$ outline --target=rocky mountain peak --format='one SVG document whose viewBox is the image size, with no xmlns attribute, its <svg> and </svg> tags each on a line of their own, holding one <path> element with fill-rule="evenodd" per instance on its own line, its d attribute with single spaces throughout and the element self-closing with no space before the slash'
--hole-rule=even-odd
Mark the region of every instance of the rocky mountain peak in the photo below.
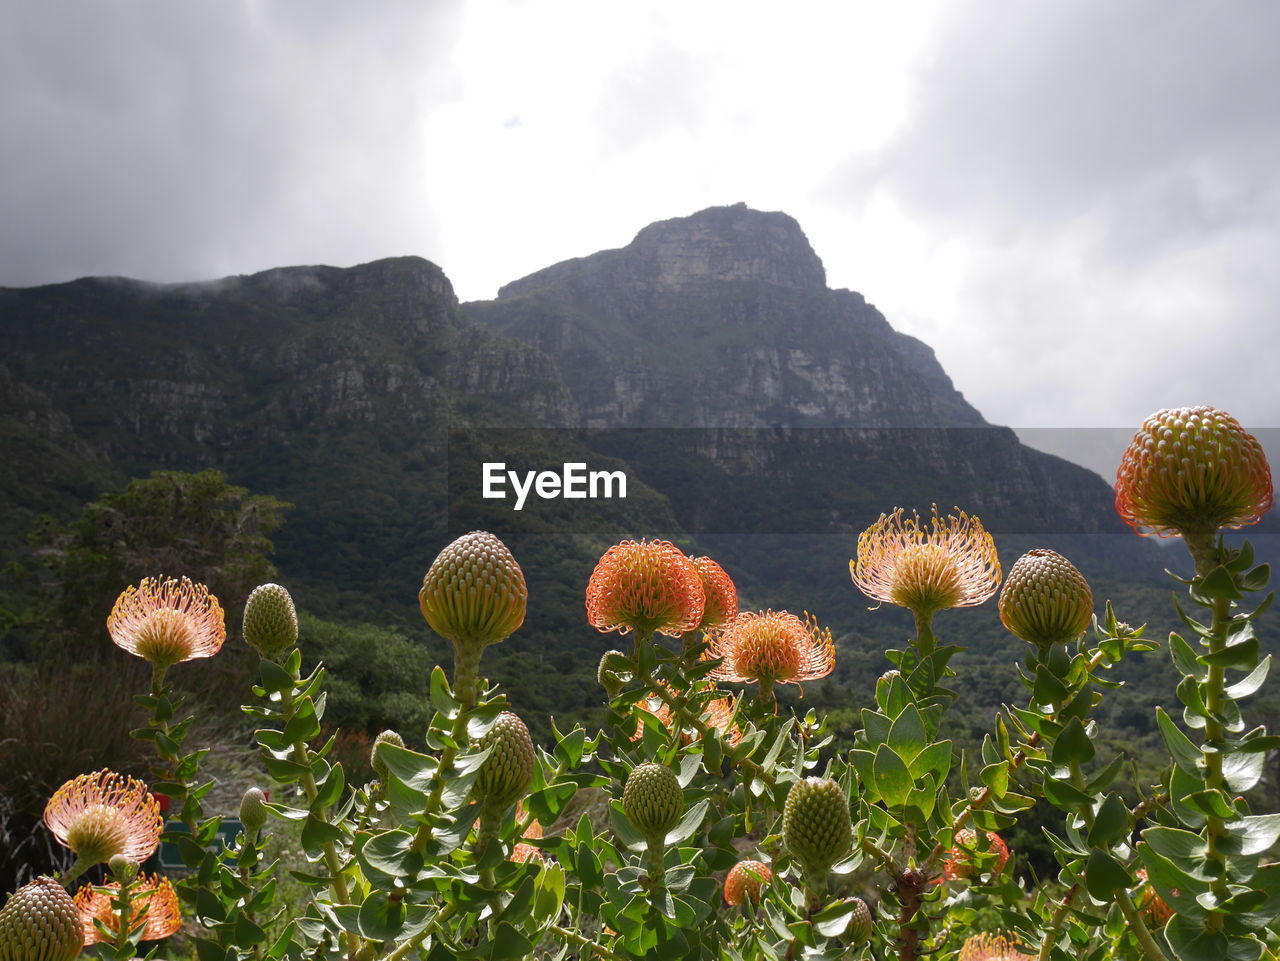
<svg viewBox="0 0 1280 961">
<path fill-rule="evenodd" d="M 554 285 L 573 285 L 607 273 L 611 286 L 643 290 L 650 293 L 679 291 L 708 282 L 731 281 L 759 281 L 794 290 L 819 291 L 826 288 L 825 268 L 795 219 L 781 212 L 761 212 L 740 203 L 729 206 L 711 207 L 688 216 L 656 222 L 642 229 L 628 246 L 557 264 L 503 286 L 499 298 L 516 296 Z"/>
</svg>

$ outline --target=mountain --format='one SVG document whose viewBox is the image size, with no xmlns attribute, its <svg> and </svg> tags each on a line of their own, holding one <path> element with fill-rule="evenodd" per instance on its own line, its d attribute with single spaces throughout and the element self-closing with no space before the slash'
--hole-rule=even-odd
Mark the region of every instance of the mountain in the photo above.
<svg viewBox="0 0 1280 961">
<path fill-rule="evenodd" d="M 600 549 L 622 536 L 673 535 L 691 550 L 713 551 L 740 582 L 749 604 L 810 609 L 835 626 L 852 665 L 872 666 L 885 639 L 903 628 L 892 614 L 869 620 L 846 572 L 858 531 L 892 507 L 960 506 L 980 515 L 999 539 L 1007 563 L 1027 546 L 1058 546 L 1100 583 L 1146 584 L 1160 561 L 1115 518 L 1108 484 L 1085 469 L 1023 446 L 1009 429 L 988 424 L 955 388 L 928 346 L 895 330 L 859 293 L 827 289 L 823 266 L 794 219 L 738 204 L 649 225 L 624 247 L 560 263 L 504 286 L 493 301 L 459 304 L 443 271 L 418 257 L 398 257 L 352 268 L 290 267 L 209 282 L 159 285 L 120 278 L 90 278 L 38 288 L 1 289 L 0 432 L 7 456 L 0 477 L 10 509 L 0 535 L 12 555 L 22 557 L 21 530 L 41 511 L 66 517 L 95 492 L 158 468 L 221 468 L 234 482 L 296 505 L 277 540 L 277 564 L 304 606 L 328 618 L 399 625 L 424 637 L 415 597 L 422 573 L 448 536 L 481 525 L 510 539 L 529 572 L 533 605 L 528 626 L 507 644 L 497 672 L 518 686 L 549 656 L 556 663 L 562 710 L 579 710 L 604 639 L 583 624 L 580 593 Z M 572 460 L 628 474 L 626 501 L 532 503 L 523 512 L 480 496 L 480 464 L 489 461 L 544 470 Z M 957 628 L 966 639 L 993 649 L 1007 641 L 990 614 Z M 866 685 L 847 672 L 840 684 Z"/>
</svg>

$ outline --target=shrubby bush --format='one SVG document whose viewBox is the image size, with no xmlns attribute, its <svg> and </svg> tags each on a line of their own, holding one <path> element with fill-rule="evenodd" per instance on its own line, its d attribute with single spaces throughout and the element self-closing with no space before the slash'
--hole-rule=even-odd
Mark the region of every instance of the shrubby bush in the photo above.
<svg viewBox="0 0 1280 961">
<path fill-rule="evenodd" d="M 146 579 L 123 594 L 108 624 L 116 643 L 151 662 L 150 724 L 133 734 L 156 752 L 149 785 L 104 770 L 70 779 L 48 801 L 46 825 L 77 859 L 57 880 L 38 878 L 0 908 L 0 961 L 71 961 L 87 939 L 102 958 L 128 958 L 176 929 L 177 907 L 162 879 L 137 873 L 163 831 L 153 792 L 170 797 L 173 840 L 189 870 L 175 885 L 199 961 L 240 959 L 653 958 L 777 959 L 898 958 L 1244 961 L 1276 956 L 1280 866 L 1266 860 L 1280 833 L 1280 814 L 1254 814 L 1247 799 L 1280 739 L 1246 723 L 1239 703 L 1262 690 L 1269 670 L 1253 625 L 1269 605 L 1267 564 L 1256 564 L 1251 546 L 1227 547 L 1218 530 L 1254 522 L 1272 503 L 1271 473 L 1255 440 L 1219 410 L 1161 410 L 1138 431 L 1119 472 L 1116 506 L 1135 529 L 1183 537 L 1196 564 L 1177 605 L 1185 630 L 1168 638 L 1182 718 L 1157 707 L 1156 722 L 1169 756 L 1158 778 L 1124 785 L 1129 772 L 1096 720 L 1102 698 L 1121 698 L 1113 669 L 1162 646 L 1106 609 L 1097 619 L 1090 584 L 1065 556 L 1031 550 L 1003 578 L 991 536 L 968 514 L 887 514 L 860 536 L 850 576 L 868 598 L 911 611 L 915 636 L 889 652 L 872 702 L 837 718 L 851 746 L 836 751 L 826 718 L 779 707 L 778 688 L 824 678 L 837 658 L 831 633 L 807 613 L 739 611 L 733 581 L 711 558 L 691 558 L 667 541 L 623 541 L 603 555 L 585 591 L 588 622 L 619 639 L 598 665 L 608 712 L 603 730 L 556 730 L 544 748 L 482 674 L 483 652 L 521 627 L 529 601 L 519 563 L 494 536 L 476 531 L 445 547 L 425 577 L 419 605 L 430 626 L 455 647 L 452 680 L 439 665 L 422 673 L 431 711 L 420 730 L 385 731 L 369 749 L 374 780 L 353 779 L 338 758 L 352 743 L 323 735 L 329 683 L 322 666 L 303 674 L 297 615 L 287 590 L 270 583 L 250 594 L 243 618 L 245 639 L 261 655 L 260 680 L 244 710 L 257 720 L 264 779 L 246 791 L 239 815 L 245 829 L 228 848 L 215 844 L 219 818 L 205 817 L 199 753 L 183 749 L 189 723 L 166 675 L 175 663 L 216 652 L 226 634 L 218 600 L 188 581 Z M 1000 621 L 1027 646 L 1014 670 L 1026 699 L 1001 711 L 973 755 L 955 750 L 947 713 L 968 681 L 949 666 L 960 649 L 938 636 L 937 615 L 997 597 Z M 1011 825 L 1041 814 L 1058 872 L 1028 888 L 1014 878 Z M 291 871 L 288 897 L 268 847 L 270 827 L 296 839 L 308 863 Z M 396 668 L 368 660 L 386 647 L 357 639 L 351 652 L 327 638 L 330 656 L 354 672 Z M 607 818 L 565 815 L 584 792 L 608 798 Z M 112 883 L 82 886 L 73 901 L 64 888 L 104 861 Z"/>
</svg>

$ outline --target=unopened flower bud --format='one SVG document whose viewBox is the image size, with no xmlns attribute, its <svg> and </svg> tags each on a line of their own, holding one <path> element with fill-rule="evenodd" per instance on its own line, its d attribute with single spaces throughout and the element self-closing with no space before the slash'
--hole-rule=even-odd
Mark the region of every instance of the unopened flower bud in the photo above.
<svg viewBox="0 0 1280 961">
<path fill-rule="evenodd" d="M 1033 549 L 1019 558 L 1009 572 L 999 599 L 999 615 L 1005 627 L 1019 637 L 1041 648 L 1077 640 L 1091 623 L 1093 602 L 1091 589 L 1080 571 L 1066 558 L 1054 551 L 1046 549 Z"/>
<path fill-rule="evenodd" d="M 762 887 L 772 879 L 772 872 L 768 865 L 756 860 L 744 860 L 735 865 L 729 872 L 724 882 L 724 898 L 727 904 L 735 906 L 747 901 L 754 903 L 759 901 Z"/>
<path fill-rule="evenodd" d="M 433 630 L 456 645 L 488 646 L 503 640 L 522 625 L 526 613 L 527 590 L 522 570 L 503 542 L 489 532 L 475 531 L 458 538 L 440 552 L 425 575 L 419 598 L 421 611 Z"/>
<path fill-rule="evenodd" d="M 862 944 L 870 940 L 872 933 L 872 926 L 873 920 L 870 910 L 865 902 L 859 898 L 853 898 L 854 903 L 851 920 L 846 931 L 848 937 L 855 944 Z"/>
<path fill-rule="evenodd" d="M 848 855 L 851 849 L 853 835 L 849 801 L 837 782 L 833 780 L 810 777 L 796 782 L 789 791 L 785 804 L 782 833 L 783 843 L 789 854 L 799 862 L 812 881 L 824 880 L 833 865 Z"/>
<path fill-rule="evenodd" d="M 597 679 L 610 697 L 616 697 L 621 691 L 626 681 L 632 674 L 633 667 L 629 659 L 621 652 L 614 650 L 608 650 L 602 656 L 598 666 Z"/>
<path fill-rule="evenodd" d="M 256 787 L 250 787 L 244 793 L 241 800 L 239 812 L 240 819 L 248 835 L 252 835 L 261 830 L 266 822 L 268 813 L 264 803 L 266 799 L 263 791 Z"/>
<path fill-rule="evenodd" d="M 405 743 L 402 737 L 394 730 L 383 730 L 375 739 L 370 751 L 370 766 L 380 780 L 385 782 L 389 776 L 390 772 L 382 750 L 382 746 L 388 744 L 394 747 L 405 748 Z"/>
<path fill-rule="evenodd" d="M 0 910 L 0 959 L 7 961 L 71 961 L 80 954 L 84 943 L 84 928 L 74 901 L 58 882 L 48 877 L 38 877 L 14 893 Z"/>
<path fill-rule="evenodd" d="M 138 863 L 122 855 L 116 855 L 109 859 L 108 864 L 111 875 L 117 882 L 124 883 L 130 881 L 136 876 L 139 869 Z"/>
<path fill-rule="evenodd" d="M 474 796 L 491 810 L 502 810 L 524 797 L 532 781 L 536 765 L 535 750 L 527 727 L 516 713 L 505 711 L 500 714 L 491 728 L 479 742 L 478 748 L 490 748 L 490 753 L 483 763 L 475 781 Z"/>
<path fill-rule="evenodd" d="M 676 826 L 682 816 L 684 808 L 683 792 L 675 773 L 665 766 L 654 763 L 644 763 L 632 769 L 625 783 L 622 801 L 624 811 L 631 822 L 650 842 L 659 841 Z"/>
<path fill-rule="evenodd" d="M 263 659 L 278 660 L 294 648 L 298 641 L 298 621 L 294 603 L 288 591 L 281 585 L 270 583 L 255 588 L 246 602 L 243 623 L 243 631 L 245 639 Z"/>
</svg>

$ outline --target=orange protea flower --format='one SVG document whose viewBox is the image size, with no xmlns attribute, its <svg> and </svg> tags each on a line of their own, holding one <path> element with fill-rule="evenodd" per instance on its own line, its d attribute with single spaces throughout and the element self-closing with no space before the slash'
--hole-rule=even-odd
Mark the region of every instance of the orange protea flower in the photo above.
<svg viewBox="0 0 1280 961">
<path fill-rule="evenodd" d="M 740 905 L 745 899 L 754 902 L 759 900 L 762 887 L 772 879 L 772 873 L 770 867 L 762 862 L 754 860 L 745 860 L 734 865 L 725 878 L 723 895 L 726 903 L 731 906 Z"/>
<path fill-rule="evenodd" d="M 145 659 L 160 670 L 187 660 L 212 656 L 220 650 L 226 638 L 224 613 L 216 597 L 204 586 L 184 577 L 180 579 L 146 577 L 136 587 L 130 586 L 119 596 L 107 620 L 107 628 L 116 645 Z"/>
<path fill-rule="evenodd" d="M 705 601 L 701 576 L 691 560 L 669 541 L 628 541 L 615 545 L 601 557 L 590 578 L 586 593 L 586 607 L 589 623 L 601 632 L 634 630 L 641 636 L 656 632 L 675 637 L 695 629 L 703 620 Z"/>
<path fill-rule="evenodd" d="M 1116 508 L 1121 517 L 1140 533 L 1154 533 L 1162 537 L 1184 534 L 1210 534 L 1222 527 L 1236 528 L 1257 522 L 1273 503 L 1272 474 L 1261 445 L 1233 416 L 1211 407 L 1202 406 L 1160 410 L 1146 419 L 1123 455 L 1116 480 Z"/>
<path fill-rule="evenodd" d="M 956 961 L 1035 961 L 1035 955 L 1023 951 L 1013 942 L 998 934 L 983 933 L 974 935 L 967 939 Z"/>
<path fill-rule="evenodd" d="M 170 880 L 156 876 L 141 875 L 132 893 L 130 926 L 134 931 L 141 927 L 141 941 L 156 941 L 170 937 L 181 928 L 182 923 L 177 894 Z M 112 882 L 95 890 L 95 886 L 86 884 L 77 891 L 74 900 L 84 928 L 85 944 L 90 945 L 113 938 L 119 932 L 119 920 L 112 906 L 120 887 L 118 883 Z M 102 935 L 94 921 L 100 921 L 110 931 L 110 936 Z"/>
<path fill-rule="evenodd" d="M 737 698 L 733 695 L 724 695 L 710 700 L 703 704 L 700 711 L 700 716 L 707 726 L 720 732 L 721 736 L 732 745 L 736 746 L 744 735 L 733 720 L 737 706 Z M 642 698 L 636 706 L 642 710 L 654 715 L 664 727 L 670 727 L 672 723 L 672 712 L 662 697 L 654 696 Z M 686 744 L 692 742 L 692 734 L 687 730 L 681 733 L 681 742 Z M 644 731 L 639 728 L 632 737 L 632 741 L 641 740 Z"/>
<path fill-rule="evenodd" d="M 856 561 L 850 561 L 850 572 L 855 585 L 868 597 L 907 608 L 920 617 L 927 617 L 940 610 L 980 605 L 995 594 L 1002 575 L 994 542 L 978 518 L 958 510 L 958 516 L 941 517 L 935 504 L 932 510 L 932 530 L 927 529 L 915 511 L 909 519 L 901 507 L 882 517 L 859 536 Z"/>
<path fill-rule="evenodd" d="M 522 863 L 532 860 L 544 861 L 545 857 L 540 848 L 524 842 L 543 838 L 543 828 L 537 820 L 531 821 L 523 834 L 523 840 L 515 844 L 509 859 Z M 515 816 L 518 824 L 523 818 L 524 814 L 523 803 L 518 801 Z"/>
<path fill-rule="evenodd" d="M 63 784 L 48 802 L 44 814 L 44 822 L 60 843 L 74 851 L 79 862 L 87 866 L 109 860 L 118 854 L 138 863 L 145 861 L 158 847 L 163 823 L 158 804 L 143 782 L 105 770 L 90 774 L 81 775 Z"/>
<path fill-rule="evenodd" d="M 700 626 L 701 630 L 710 630 L 720 626 L 733 619 L 738 611 L 738 599 L 736 587 L 730 577 L 716 561 L 708 556 L 689 558 L 697 571 L 701 581 L 705 599 L 703 616 Z"/>
<path fill-rule="evenodd" d="M 1138 889 L 1136 900 L 1139 909 L 1149 926 L 1163 928 L 1165 924 L 1175 913 L 1173 909 L 1158 893 L 1148 879 L 1148 875 L 1145 869 L 1138 869 L 1136 875 L 1141 884 Z M 1175 888 L 1174 895 L 1178 894 Z"/>
<path fill-rule="evenodd" d="M 728 625 L 711 635 L 707 658 L 723 658 L 723 663 L 708 676 L 721 681 L 760 683 L 762 696 L 766 696 L 775 683 L 799 683 L 827 676 L 835 666 L 835 648 L 830 629 L 821 628 L 807 612 L 803 619 L 785 611 L 766 610 L 762 612 L 744 612 Z"/>
<path fill-rule="evenodd" d="M 971 877 L 977 868 L 977 836 L 973 829 L 964 828 L 956 832 L 953 846 L 948 853 L 943 869 L 944 878 L 953 880 Z M 991 831 L 985 831 L 988 848 L 986 853 L 995 856 L 995 863 L 988 868 L 992 874 L 1000 874 L 1009 859 L 1009 851 L 1007 845 L 999 835 Z"/>
</svg>

